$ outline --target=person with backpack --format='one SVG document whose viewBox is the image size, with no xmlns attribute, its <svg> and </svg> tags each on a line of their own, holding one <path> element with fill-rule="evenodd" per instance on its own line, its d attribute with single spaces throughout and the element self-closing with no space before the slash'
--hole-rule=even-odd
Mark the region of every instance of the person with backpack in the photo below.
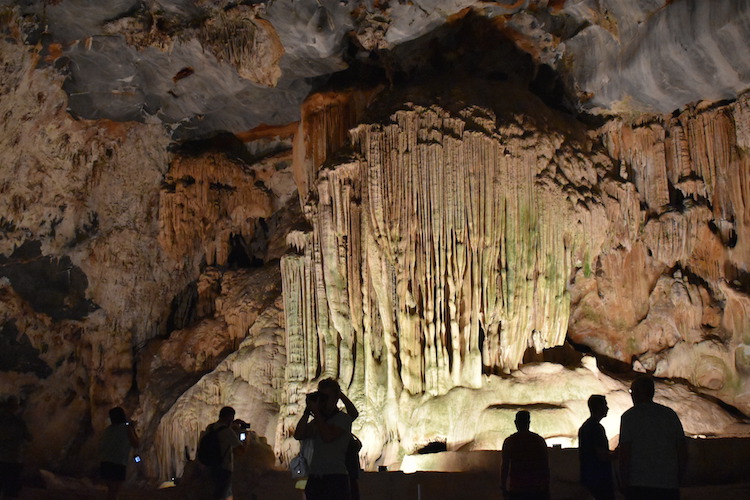
<svg viewBox="0 0 750 500">
<path fill-rule="evenodd" d="M 233 500 L 232 486 L 233 458 L 233 449 L 244 444 L 239 437 L 238 430 L 234 424 L 235 410 L 227 406 L 220 410 L 218 420 L 208 426 L 200 439 L 197 454 L 198 460 L 209 468 L 213 485 L 213 498 L 219 500 Z"/>
</svg>

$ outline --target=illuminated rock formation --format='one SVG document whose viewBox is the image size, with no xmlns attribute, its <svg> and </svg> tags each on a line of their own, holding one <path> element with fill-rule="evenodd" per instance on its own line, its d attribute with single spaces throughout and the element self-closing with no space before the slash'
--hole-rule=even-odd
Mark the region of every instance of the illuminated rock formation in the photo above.
<svg viewBox="0 0 750 500">
<path fill-rule="evenodd" d="M 351 149 L 328 158 L 317 176 L 316 195 L 305 208 L 314 230 L 290 235 L 289 242 L 297 251 L 282 261 L 284 285 L 291 415 L 300 411 L 297 393 L 308 389 L 313 381 L 329 375 L 340 379 L 362 406 L 363 422 L 354 424 L 378 444 L 372 449 L 412 449 L 402 423 L 415 420 L 404 412 L 405 398 L 416 397 L 439 416 L 440 397 L 458 387 L 486 390 L 486 375 L 517 369 L 528 347 L 538 351 L 564 343 L 565 335 L 603 355 L 666 378 L 679 378 L 744 409 L 746 397 L 744 323 L 722 317 L 737 318 L 747 306 L 743 271 L 747 225 L 748 164 L 734 125 L 742 122 L 748 96 L 731 105 L 686 112 L 672 119 L 633 126 L 614 121 L 591 133 L 543 106 L 531 95 L 508 86 L 489 98 L 480 85 L 470 90 L 454 88 L 449 100 L 435 95 L 429 107 L 410 102 L 434 93 L 424 88 L 373 103 L 373 113 L 351 131 Z M 468 443 L 480 437 L 464 436 L 458 441 Z"/>
<path fill-rule="evenodd" d="M 635 185 L 642 214 L 630 222 L 639 224 L 638 232 L 622 232 L 610 249 L 600 255 L 594 265 L 594 275 L 584 276 L 580 271 L 571 288 L 573 311 L 568 332 L 570 339 L 590 346 L 596 351 L 662 377 L 678 377 L 748 412 L 748 382 L 743 364 L 747 333 L 746 320 L 740 320 L 749 308 L 747 258 L 750 253 L 750 208 L 747 197 L 750 187 L 750 163 L 747 156 L 747 108 L 750 97 L 746 94 L 732 104 L 692 110 L 633 126 L 614 121 L 605 126 L 603 138 L 611 156 L 621 162 L 622 175 Z"/>
<path fill-rule="evenodd" d="M 160 198 L 159 214 L 160 222 L 160 242 L 167 252 L 179 256 L 197 245 L 201 247 L 198 254 L 204 255 L 208 264 L 227 264 L 233 237 L 249 242 L 252 238 L 255 222 L 260 218 L 268 218 L 272 213 L 272 197 L 268 189 L 260 182 L 256 182 L 256 174 L 241 162 L 231 160 L 224 155 L 210 154 L 198 158 L 180 157 L 174 160 L 166 177 Z"/>
</svg>

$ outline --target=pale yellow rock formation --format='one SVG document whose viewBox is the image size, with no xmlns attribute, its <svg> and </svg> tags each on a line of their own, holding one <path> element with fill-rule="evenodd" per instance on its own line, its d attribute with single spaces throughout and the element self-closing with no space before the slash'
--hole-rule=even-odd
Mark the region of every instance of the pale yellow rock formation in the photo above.
<svg viewBox="0 0 750 500">
<path fill-rule="evenodd" d="M 404 397 L 437 397 L 457 387 L 483 388 L 485 375 L 516 369 L 529 347 L 537 351 L 564 343 L 570 301 L 566 285 L 577 264 L 598 253 L 606 231 L 605 212 L 592 188 L 597 184 L 600 165 L 608 159 L 592 150 L 584 133 L 558 115 L 543 116 L 539 105 L 532 96 L 509 86 L 499 108 L 453 105 L 447 108 L 414 104 L 397 105 L 391 113 L 378 102 L 379 117 L 351 129 L 353 154 L 329 158 L 317 176 L 316 195 L 305 208 L 314 231 L 290 237 L 298 252 L 282 259 L 287 334 L 289 406 L 281 411 L 299 412 L 300 395 L 317 377 L 337 376 L 353 395 L 363 415 L 361 426 L 380 449 L 397 446 L 404 416 L 399 409 Z"/>
<path fill-rule="evenodd" d="M 269 444 L 273 445 L 278 422 L 279 408 L 282 403 L 279 398 L 283 392 L 285 357 L 283 346 L 284 320 L 282 298 L 278 295 L 258 317 L 237 349 L 181 396 L 177 400 L 160 420 L 154 438 L 154 447 L 150 450 L 149 473 L 155 477 L 168 478 L 182 475 L 186 451 L 194 459 L 200 433 L 211 423 L 216 421 L 220 408 L 227 405 L 235 408 L 237 417 L 251 423 L 253 432 L 268 438 Z"/>
<path fill-rule="evenodd" d="M 652 119 L 635 126 L 614 121 L 588 135 L 517 90 L 505 89 L 494 99 L 474 90 L 475 107 L 462 104 L 461 89 L 444 101 L 439 94 L 427 106 L 392 97 L 378 100 L 361 124 L 351 129 L 351 146 L 334 156 L 319 147 L 320 171 L 306 170 L 317 181 L 305 210 L 314 230 L 290 234 L 288 241 L 297 251 L 282 260 L 287 331 L 287 406 L 282 408 L 282 428 L 276 452 L 288 460 L 295 446 L 282 444 L 302 403 L 302 396 L 320 377 L 336 376 L 353 395 L 363 415 L 354 427 L 367 435 L 367 463 L 395 458 L 420 444 L 444 416 L 437 407 L 455 405 L 459 415 L 469 404 L 437 402 L 460 388 L 488 391 L 486 375 L 517 369 L 529 347 L 539 352 L 570 338 L 604 355 L 665 378 L 679 378 L 744 409 L 747 382 L 740 372 L 748 363 L 741 319 L 727 323 L 724 315 L 743 319 L 748 296 L 740 290 L 746 266 L 748 163 L 734 124 L 745 110 L 747 96 L 730 105 L 691 110 L 672 118 Z M 480 426 L 460 438 L 438 433 L 428 439 L 467 443 L 482 442 Z M 420 419 L 403 414 L 411 399 L 426 412 Z M 319 135 L 339 133 L 319 126 Z M 731 295 L 733 305 L 720 306 Z M 596 149 L 600 139 L 607 153 Z M 313 139 L 323 145 L 330 138 Z"/>
</svg>

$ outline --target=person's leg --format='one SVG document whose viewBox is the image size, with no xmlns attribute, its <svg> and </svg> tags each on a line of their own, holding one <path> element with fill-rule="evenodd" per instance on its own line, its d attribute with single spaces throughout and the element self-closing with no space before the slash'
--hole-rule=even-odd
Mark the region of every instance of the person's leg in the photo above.
<svg viewBox="0 0 750 500">
<path fill-rule="evenodd" d="M 648 487 L 630 487 L 626 492 L 626 496 L 627 500 L 679 500 L 680 496 L 679 489 L 650 488 Z"/>
<path fill-rule="evenodd" d="M 107 480 L 107 500 L 118 500 L 122 488 L 123 482 L 116 480 Z"/>
<path fill-rule="evenodd" d="M 353 475 L 349 475 L 350 483 L 351 500 L 360 500 L 359 490 L 358 483 L 358 478 Z"/>
<path fill-rule="evenodd" d="M 593 486 L 589 487 L 588 489 L 592 496 L 596 500 L 614 500 L 615 498 L 614 489 L 612 485 L 608 485 L 601 485 Z"/>
<path fill-rule="evenodd" d="M 213 498 L 217 500 L 226 500 L 232 497 L 231 484 L 231 472 L 219 466 L 211 467 L 211 476 L 214 487 L 213 492 Z"/>
<path fill-rule="evenodd" d="M 305 496 L 306 500 L 326 500 L 325 491 L 323 488 L 322 477 L 309 477 L 305 489 Z"/>
<path fill-rule="evenodd" d="M 21 488 L 22 482 L 22 464 L 10 462 L 0 464 L 3 470 L 0 488 L 0 498 L 10 498 L 8 499 L 18 498 Z"/>
<path fill-rule="evenodd" d="M 334 500 L 351 500 L 350 489 L 350 482 L 349 475 L 339 474 L 341 475 L 335 475 L 325 476 L 327 485 L 326 489 L 328 494 L 327 498 Z"/>
<path fill-rule="evenodd" d="M 102 462 L 100 465 L 100 476 L 105 480 L 107 487 L 107 500 L 117 500 L 123 485 L 126 478 L 126 466 L 109 462 Z"/>
</svg>

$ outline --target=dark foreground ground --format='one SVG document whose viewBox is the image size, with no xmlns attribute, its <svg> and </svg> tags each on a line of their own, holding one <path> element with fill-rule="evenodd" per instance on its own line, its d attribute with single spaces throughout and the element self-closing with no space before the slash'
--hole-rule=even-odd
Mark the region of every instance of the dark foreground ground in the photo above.
<svg viewBox="0 0 750 500">
<path fill-rule="evenodd" d="M 382 473 L 366 473 L 362 479 L 361 490 L 361 500 L 433 500 L 502 499 L 496 484 L 497 477 L 486 473 L 418 473 L 407 475 L 397 472 Z M 242 495 L 237 490 L 235 500 L 302 500 L 302 493 L 293 488 L 291 481 L 286 473 L 272 473 L 261 476 L 249 496 Z M 681 491 L 681 500 L 733 500 L 750 499 L 750 482 L 734 484 L 684 487 Z M 27 489 L 22 492 L 21 499 L 36 500 L 92 500 L 105 498 L 105 490 L 59 490 Z M 160 490 L 144 489 L 125 489 L 120 500 L 140 500 L 144 499 L 167 500 L 198 498 L 210 499 L 197 491 L 184 491 L 180 487 Z M 553 492 L 552 499 L 588 499 L 585 493 L 572 485 L 566 485 Z"/>
<path fill-rule="evenodd" d="M 360 487 L 362 500 L 446 500 L 501 499 L 499 484 L 501 452 L 493 451 L 447 452 L 405 458 L 404 466 L 427 471 L 408 474 L 403 472 L 368 472 L 361 474 Z M 686 483 L 681 492 L 681 500 L 739 500 L 750 499 L 750 439 L 744 438 L 690 440 L 689 449 L 690 459 Z M 299 500 L 303 498 L 301 491 L 296 489 L 288 471 L 269 468 L 274 460 L 272 451 L 267 447 L 242 455 L 235 455 L 235 474 L 233 485 L 236 500 Z M 207 500 L 211 498 L 207 476 L 200 465 L 189 463 L 184 477 L 176 487 L 160 489 L 130 484 L 123 490 L 121 500 Z M 551 489 L 553 499 L 587 499 L 587 494 L 578 483 L 577 449 L 550 449 Z M 85 482 L 49 477 L 46 483 L 48 488 L 26 487 L 19 498 L 30 500 L 105 499 L 105 490 Z"/>
</svg>

